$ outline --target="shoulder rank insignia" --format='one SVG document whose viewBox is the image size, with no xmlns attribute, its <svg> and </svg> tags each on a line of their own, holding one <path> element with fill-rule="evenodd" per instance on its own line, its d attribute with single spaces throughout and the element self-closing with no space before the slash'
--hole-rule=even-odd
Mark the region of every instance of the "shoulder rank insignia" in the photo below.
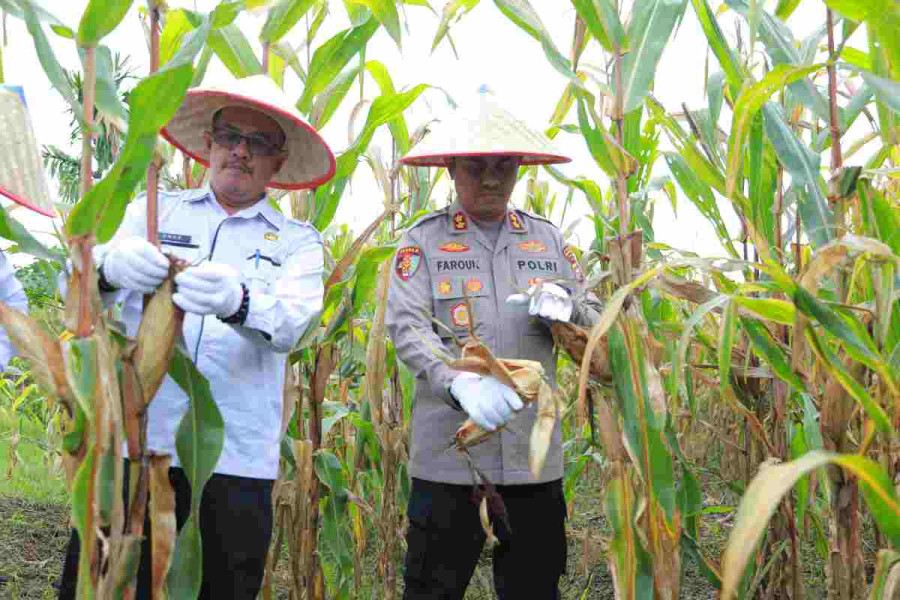
<svg viewBox="0 0 900 600">
<path fill-rule="evenodd" d="M 468 223 L 467 218 L 464 212 L 458 210 L 453 216 L 453 229 L 456 231 L 464 231 L 468 230 Z"/>
<path fill-rule="evenodd" d="M 421 262 L 421 249 L 416 246 L 406 246 L 398 251 L 396 259 L 396 264 L 395 268 L 397 276 L 404 281 L 408 281 L 417 271 Z"/>
<path fill-rule="evenodd" d="M 470 246 L 466 244 L 458 242 L 448 242 L 439 246 L 439 250 L 443 252 L 452 252 L 450 253 L 464 252 L 469 250 Z"/>
<path fill-rule="evenodd" d="M 536 240 L 530 240 L 517 244 L 517 248 L 526 252 L 533 253 L 544 253 L 548 251 L 548 248 L 542 243 Z"/>
<path fill-rule="evenodd" d="M 584 279 L 584 275 L 582 271 L 577 257 L 573 249 L 570 245 L 565 245 L 563 249 L 563 253 L 565 257 L 571 265 L 578 281 L 582 281 Z"/>
<path fill-rule="evenodd" d="M 509 221 L 511 229 L 518 231 L 524 231 L 525 229 L 516 213 L 512 211 L 508 213 L 509 217 Z"/>
</svg>

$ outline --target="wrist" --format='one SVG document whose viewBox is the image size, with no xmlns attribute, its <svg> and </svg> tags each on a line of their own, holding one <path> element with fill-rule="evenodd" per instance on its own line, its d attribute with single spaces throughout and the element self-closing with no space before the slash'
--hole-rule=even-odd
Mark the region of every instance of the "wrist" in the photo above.
<svg viewBox="0 0 900 600">
<path fill-rule="evenodd" d="M 118 290 L 119 288 L 110 282 L 106 277 L 104 271 L 102 263 L 97 269 L 98 277 L 98 287 L 101 292 L 113 292 Z"/>
<path fill-rule="evenodd" d="M 219 316 L 218 318 L 223 322 L 227 324 L 243 325 L 248 315 L 250 298 L 249 290 L 245 284 L 240 284 L 242 292 L 241 300 L 237 311 L 226 317 Z"/>
</svg>

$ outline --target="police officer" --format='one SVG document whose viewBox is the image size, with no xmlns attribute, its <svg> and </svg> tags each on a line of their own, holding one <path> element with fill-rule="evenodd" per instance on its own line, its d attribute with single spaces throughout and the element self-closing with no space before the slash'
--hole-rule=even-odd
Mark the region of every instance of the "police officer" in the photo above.
<svg viewBox="0 0 900 600">
<path fill-rule="evenodd" d="M 519 166 L 568 162 L 568 158 L 558 155 L 543 134 L 535 133 L 483 95 L 477 115 L 448 122 L 401 161 L 406 165 L 447 167 L 456 189 L 456 202 L 419 220 L 403 237 L 395 259 L 386 320 L 399 358 L 416 374 L 409 470 L 412 479 L 404 599 L 461 600 L 486 540 L 471 496 L 473 479 L 466 460 L 446 447 L 467 415 L 483 428 L 497 431 L 489 440 L 470 449 L 476 465 L 497 486 L 507 508 L 510 530 L 497 518 L 494 523 L 500 543 L 493 550 L 494 585 L 501 600 L 559 598 L 558 583 L 566 565 L 565 508 L 562 485 L 563 459 L 558 425 L 542 472 L 536 481 L 528 470 L 529 440 L 537 409 L 534 404 L 524 408 L 513 390 L 493 378 L 452 370 L 434 354 L 436 350 L 459 355 L 451 334 L 465 339 L 471 318 L 475 323 L 475 332 L 498 357 L 540 360 L 549 378 L 554 377 L 553 344 L 547 323 L 554 320 L 588 322 L 598 314 L 572 297 L 582 279 L 575 256 L 553 224 L 543 218 L 508 206 Z M 524 289 L 533 292 L 529 303 L 516 302 Z M 470 298 L 472 314 L 468 312 L 464 294 Z M 433 326 L 432 317 L 445 326 Z"/>
<path fill-rule="evenodd" d="M 203 580 L 200 599 L 255 599 L 260 587 L 272 528 L 271 492 L 278 470 L 286 353 L 295 345 L 323 303 L 323 247 L 319 233 L 308 224 L 289 219 L 273 208 L 266 199 L 265 187 L 294 189 L 314 187 L 332 177 L 336 163 L 328 146 L 300 116 L 288 98 L 264 75 L 239 80 L 227 88 L 192 89 L 162 134 L 180 150 L 209 166 L 209 184 L 206 188 L 159 194 L 159 249 L 146 241 L 146 208 L 141 197 L 130 204 L 124 223 L 109 243 L 97 249 L 101 288 L 121 303 L 129 335 L 137 334 L 144 294 L 152 293 L 168 274 L 167 252 L 194 264 L 176 277 L 175 303 L 186 311 L 183 329 L 186 345 L 198 369 L 206 376 L 225 423 L 225 444 L 213 475 L 204 489 L 200 512 L 200 526 L 203 543 Z M 175 382 L 167 377 L 148 410 L 148 450 L 174 457 L 169 477 L 176 494 L 176 514 L 179 530 L 188 516 L 191 490 L 185 474 L 178 464 L 174 437 L 189 400 Z M 67 556 L 60 598 L 74 598 L 78 544 L 74 538 Z M 149 598 L 149 545 L 145 543 L 138 578 L 138 598 Z"/>
</svg>

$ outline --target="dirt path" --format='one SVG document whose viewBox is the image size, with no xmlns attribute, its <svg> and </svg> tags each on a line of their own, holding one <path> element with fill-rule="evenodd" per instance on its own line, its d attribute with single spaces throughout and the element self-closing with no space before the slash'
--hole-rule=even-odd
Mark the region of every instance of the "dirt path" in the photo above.
<svg viewBox="0 0 900 600">
<path fill-rule="evenodd" d="M 63 505 L 41 504 L 18 498 L 0 496 L 0 578 L 5 578 L 0 586 L 0 598 L 13 600 L 24 599 L 55 599 L 57 592 L 53 586 L 61 572 L 63 557 L 69 537 L 68 519 L 69 515 L 68 507 Z"/>
</svg>

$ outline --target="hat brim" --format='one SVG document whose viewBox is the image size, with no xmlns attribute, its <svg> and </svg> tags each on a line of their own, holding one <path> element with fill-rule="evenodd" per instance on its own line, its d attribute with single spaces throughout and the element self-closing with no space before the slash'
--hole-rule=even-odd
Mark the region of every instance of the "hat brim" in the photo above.
<svg viewBox="0 0 900 600">
<path fill-rule="evenodd" d="M 408 166 L 435 167 L 448 167 L 450 159 L 464 157 L 515 156 L 521 159 L 520 165 L 525 166 L 559 164 L 571 162 L 571 158 L 561 155 L 531 152 L 520 152 L 507 150 L 497 151 L 460 152 L 428 154 L 408 156 L 400 159 L 401 163 Z"/>
<path fill-rule="evenodd" d="M 5 197 L 22 206 L 42 215 L 53 218 L 56 216 L 56 213 L 47 209 L 41 207 L 14 193 L 2 186 L 0 186 L 0 195 Z"/>
<path fill-rule="evenodd" d="M 203 134 L 211 128 L 212 118 L 216 111 L 226 107 L 246 107 L 263 113 L 274 119 L 285 133 L 287 156 L 285 163 L 267 187 L 290 190 L 315 188 L 331 179 L 336 171 L 336 160 L 330 149 L 315 129 L 301 119 L 277 106 L 238 94 L 215 90 L 198 90 L 188 93 L 184 102 L 170 122 L 161 131 L 162 136 L 184 153 L 209 168 L 209 153 Z"/>
</svg>

